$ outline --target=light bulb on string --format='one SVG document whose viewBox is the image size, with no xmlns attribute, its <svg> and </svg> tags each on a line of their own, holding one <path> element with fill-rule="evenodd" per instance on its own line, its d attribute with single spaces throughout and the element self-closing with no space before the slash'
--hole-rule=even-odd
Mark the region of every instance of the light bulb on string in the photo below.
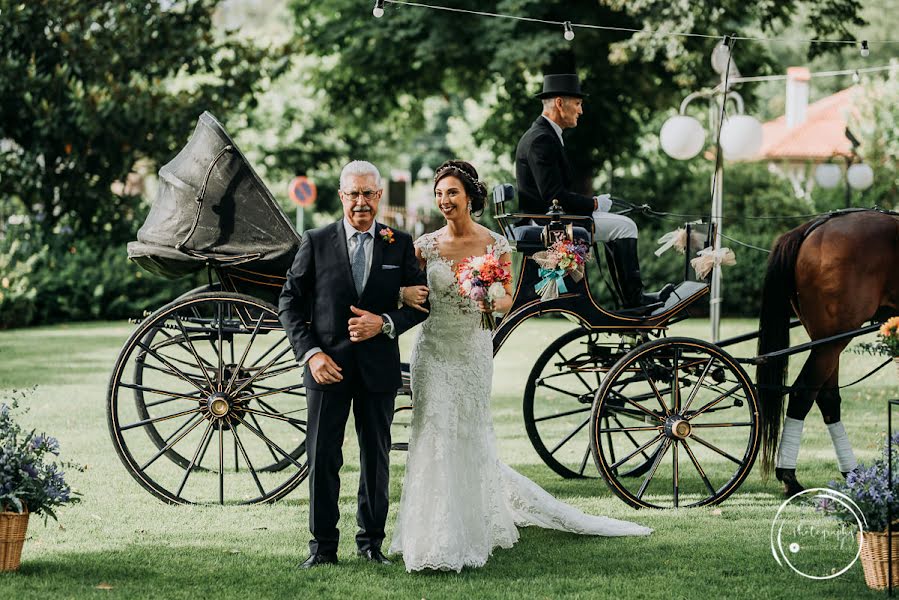
<svg viewBox="0 0 899 600">
<path fill-rule="evenodd" d="M 372 13 L 375 18 L 379 18 L 383 17 L 384 13 L 384 0 L 376 0 Z"/>
<path fill-rule="evenodd" d="M 867 40 L 863 40 L 861 46 L 861 48 L 860 53 L 862 57 L 868 57 L 870 52 L 868 45 L 868 41 Z"/>
<path fill-rule="evenodd" d="M 566 21 L 564 24 L 564 36 L 565 40 L 570 41 L 574 39 L 575 35 L 570 21 Z"/>
</svg>

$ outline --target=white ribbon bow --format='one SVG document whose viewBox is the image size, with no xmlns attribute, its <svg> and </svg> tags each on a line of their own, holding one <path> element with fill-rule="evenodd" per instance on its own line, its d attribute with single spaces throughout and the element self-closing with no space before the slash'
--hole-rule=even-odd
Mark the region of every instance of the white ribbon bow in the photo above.
<svg viewBox="0 0 899 600">
<path fill-rule="evenodd" d="M 697 257 L 690 261 L 699 279 L 705 279 L 715 266 L 730 266 L 736 264 L 735 253 L 730 249 L 725 247 L 715 250 L 711 246 L 699 251 Z"/>
</svg>

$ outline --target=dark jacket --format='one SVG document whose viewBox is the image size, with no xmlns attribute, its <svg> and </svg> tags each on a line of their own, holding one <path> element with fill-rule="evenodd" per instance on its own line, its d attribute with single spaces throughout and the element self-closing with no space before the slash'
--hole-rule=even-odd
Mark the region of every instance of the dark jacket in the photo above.
<svg viewBox="0 0 899 600">
<path fill-rule="evenodd" d="M 543 214 L 550 208 L 553 199 L 558 199 L 566 214 L 589 215 L 594 211 L 594 201 L 592 197 L 568 191 L 573 182 L 574 175 L 567 159 L 565 150 L 557 135 L 547 119 L 541 115 L 521 138 L 517 147 L 515 159 L 516 176 L 519 199 L 519 210 L 524 213 Z"/>
<path fill-rule="evenodd" d="M 355 316 L 350 309 L 352 305 L 379 315 L 387 314 L 393 322 L 397 336 L 425 319 L 428 314 L 405 306 L 396 309 L 400 286 L 421 285 L 427 283 L 416 258 L 411 236 L 403 232 L 394 230 L 394 243 L 387 242 L 381 237 L 382 224 L 375 223 L 370 274 L 361 295 L 357 295 L 352 275 L 342 220 L 321 228 L 306 232 L 289 271 L 279 299 L 279 316 L 298 361 L 312 348 L 319 347 L 341 367 L 344 378 L 339 384 L 319 385 L 306 368 L 304 384 L 311 389 L 342 389 L 353 383 L 357 377 L 369 391 L 384 392 L 401 388 L 400 356 L 397 339 L 381 334 L 362 342 L 350 342 L 347 321 Z"/>
</svg>

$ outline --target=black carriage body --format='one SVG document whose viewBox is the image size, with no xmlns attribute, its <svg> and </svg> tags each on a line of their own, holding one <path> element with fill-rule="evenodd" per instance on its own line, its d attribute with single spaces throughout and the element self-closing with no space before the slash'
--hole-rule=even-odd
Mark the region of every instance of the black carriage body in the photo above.
<svg viewBox="0 0 899 600">
<path fill-rule="evenodd" d="M 274 303 L 300 242 L 300 238 L 272 195 L 218 120 L 208 112 L 203 112 L 187 145 L 159 171 L 159 190 L 144 225 L 139 230 L 136 241 L 128 244 L 128 256 L 148 271 L 173 279 L 210 267 L 216 271 L 224 289 L 249 295 Z"/>
</svg>

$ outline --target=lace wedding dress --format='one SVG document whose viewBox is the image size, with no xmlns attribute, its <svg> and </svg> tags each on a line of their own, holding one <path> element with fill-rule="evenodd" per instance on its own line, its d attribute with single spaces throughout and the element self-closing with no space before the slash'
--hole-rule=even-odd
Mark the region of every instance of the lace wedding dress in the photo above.
<svg viewBox="0 0 899 600">
<path fill-rule="evenodd" d="M 483 567 L 495 547 L 510 548 L 519 538 L 517 527 L 531 525 L 583 534 L 608 536 L 647 535 L 653 530 L 633 523 L 587 514 L 560 501 L 499 460 L 490 410 L 493 361 L 491 334 L 480 326 L 481 317 L 474 303 L 458 294 L 452 262 L 441 257 L 436 246 L 436 234 L 426 234 L 414 242 L 427 262 L 430 311 L 412 350 L 411 372 L 414 407 L 401 501 L 390 552 L 402 553 L 406 571 L 433 569 L 460 571 L 464 567 Z M 506 239 L 494 234 L 494 243 L 487 249 L 498 257 L 511 250 Z"/>
</svg>

